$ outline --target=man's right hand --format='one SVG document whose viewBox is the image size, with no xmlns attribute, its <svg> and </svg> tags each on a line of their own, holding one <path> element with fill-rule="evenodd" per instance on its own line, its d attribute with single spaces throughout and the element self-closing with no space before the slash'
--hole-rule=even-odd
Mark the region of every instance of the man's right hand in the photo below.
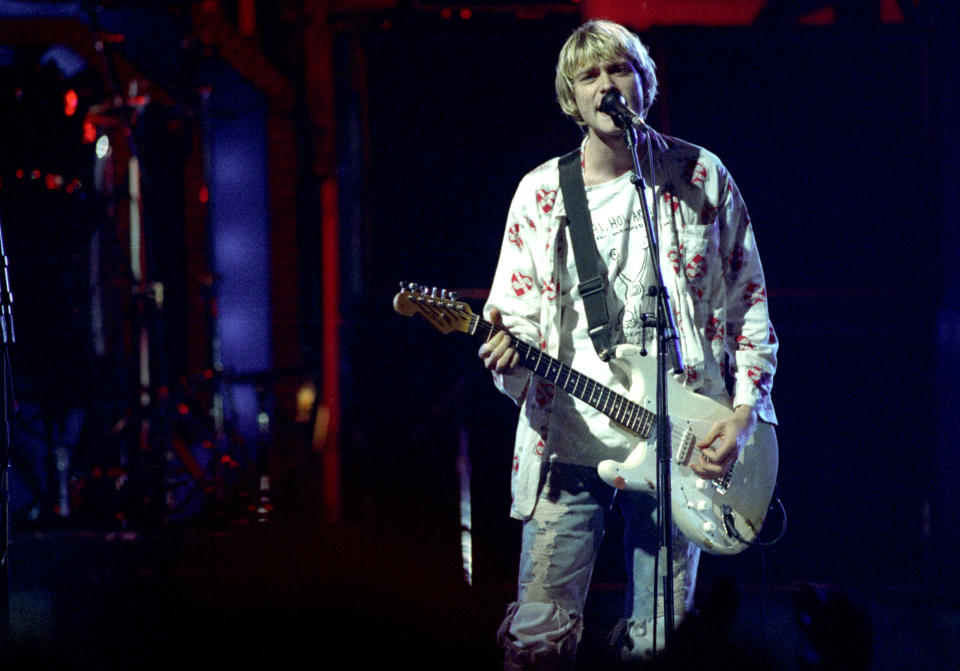
<svg viewBox="0 0 960 671">
<path fill-rule="evenodd" d="M 499 374 L 509 374 L 515 371 L 519 363 L 519 354 L 508 331 L 504 329 L 501 312 L 494 308 L 490 314 L 490 322 L 500 330 L 481 346 L 478 354 L 486 368 Z"/>
</svg>

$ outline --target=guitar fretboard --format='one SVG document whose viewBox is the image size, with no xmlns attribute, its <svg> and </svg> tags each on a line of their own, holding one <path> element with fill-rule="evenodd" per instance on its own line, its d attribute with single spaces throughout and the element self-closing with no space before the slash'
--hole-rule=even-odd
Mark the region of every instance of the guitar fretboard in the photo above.
<svg viewBox="0 0 960 671">
<path fill-rule="evenodd" d="M 542 378 L 555 383 L 566 392 L 595 408 L 628 430 L 644 438 L 650 437 L 657 416 L 652 412 L 587 376 L 580 373 L 553 357 L 521 340 L 513 338 L 522 365 Z M 471 333 L 487 340 L 501 330 L 503 330 L 474 314 Z"/>
</svg>

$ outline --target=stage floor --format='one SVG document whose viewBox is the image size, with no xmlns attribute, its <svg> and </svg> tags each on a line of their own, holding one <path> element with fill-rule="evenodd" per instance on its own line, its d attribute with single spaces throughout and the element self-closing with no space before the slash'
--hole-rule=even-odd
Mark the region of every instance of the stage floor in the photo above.
<svg viewBox="0 0 960 671">
<path fill-rule="evenodd" d="M 3 668 L 44 669 L 169 668 L 186 664 L 214 668 L 300 668 L 308 664 L 327 669 L 497 669 L 500 663 L 494 635 L 513 588 L 505 581 L 465 584 L 457 562 L 441 557 L 444 551 L 428 537 L 311 523 L 250 523 L 211 528 L 172 528 L 144 531 L 61 529 L 21 530 L 14 536 L 10 560 L 10 623 Z M 960 655 L 960 615 L 930 606 L 933 601 L 914 589 L 889 590 L 866 597 L 829 585 L 768 586 L 701 583 L 698 595 L 701 617 L 696 626 L 679 633 L 689 654 L 677 668 L 722 669 L 903 669 L 948 669 Z M 590 592 L 579 669 L 608 668 L 602 637 L 616 620 L 623 584 L 598 582 Z"/>
</svg>

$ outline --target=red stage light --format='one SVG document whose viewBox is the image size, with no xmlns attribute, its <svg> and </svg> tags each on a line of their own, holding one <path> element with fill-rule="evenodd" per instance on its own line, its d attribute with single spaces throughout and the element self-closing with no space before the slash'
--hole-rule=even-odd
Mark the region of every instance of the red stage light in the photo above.
<svg viewBox="0 0 960 671">
<path fill-rule="evenodd" d="M 69 117 L 76 113 L 79 101 L 78 96 L 75 90 L 69 89 L 64 94 L 64 114 Z"/>
</svg>

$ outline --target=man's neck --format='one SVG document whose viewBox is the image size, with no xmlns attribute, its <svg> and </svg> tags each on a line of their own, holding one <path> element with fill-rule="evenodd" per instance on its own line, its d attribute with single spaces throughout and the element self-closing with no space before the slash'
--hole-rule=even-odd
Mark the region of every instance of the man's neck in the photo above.
<svg viewBox="0 0 960 671">
<path fill-rule="evenodd" d="M 633 161 L 622 135 L 613 136 L 597 135 L 591 130 L 588 135 L 584 151 L 584 180 L 586 187 L 612 180 L 633 169 Z"/>
</svg>

